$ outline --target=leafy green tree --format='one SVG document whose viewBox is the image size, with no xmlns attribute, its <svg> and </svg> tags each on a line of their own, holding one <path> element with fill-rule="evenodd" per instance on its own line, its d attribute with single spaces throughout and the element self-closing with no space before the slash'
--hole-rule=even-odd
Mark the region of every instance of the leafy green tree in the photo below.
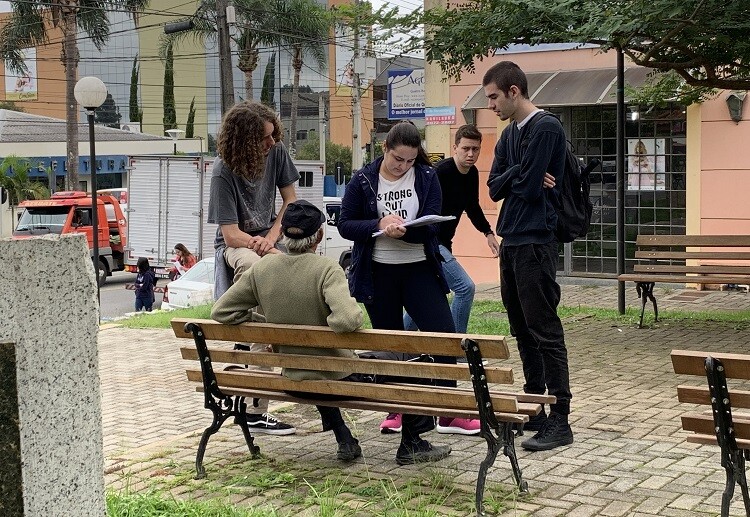
<svg viewBox="0 0 750 517">
<path fill-rule="evenodd" d="M 330 175 L 334 174 L 336 162 L 342 162 L 347 173 L 350 173 L 352 168 L 352 150 L 350 147 L 337 144 L 327 141 L 326 144 L 326 155 L 325 159 L 326 167 L 326 172 Z M 320 145 L 319 138 L 316 136 L 306 140 L 299 148 L 296 157 L 301 160 L 320 160 Z"/>
<path fill-rule="evenodd" d="M 287 47 L 292 55 L 292 67 L 294 71 L 291 106 L 289 149 L 293 154 L 296 150 L 296 134 L 299 100 L 300 76 L 302 68 L 305 64 L 305 60 L 312 60 L 317 70 L 324 70 L 326 66 L 326 44 L 332 25 L 333 20 L 326 9 L 315 0 L 274 0 L 273 9 L 277 14 L 276 20 L 278 33 L 282 43 Z"/>
<path fill-rule="evenodd" d="M 279 42 L 279 37 L 273 26 L 276 15 L 271 9 L 268 3 L 263 0 L 234 0 L 237 20 L 237 31 L 231 31 L 230 35 L 238 49 L 238 69 L 243 72 L 245 83 L 245 99 L 253 100 L 253 80 L 252 75 L 260 62 L 259 48 L 265 46 L 276 46 Z M 170 43 L 178 48 L 184 41 L 192 41 L 202 45 L 211 42 L 217 42 L 217 25 L 216 2 L 212 0 L 200 0 L 193 16 L 189 18 L 192 22 L 192 29 L 162 36 L 159 49 L 160 55 L 164 56 Z"/>
<path fill-rule="evenodd" d="M 138 95 L 139 71 L 138 57 L 137 54 L 134 58 L 131 73 L 129 96 L 129 118 L 130 122 L 137 122 L 142 123 L 143 117 L 143 113 L 139 106 Z"/>
<path fill-rule="evenodd" d="M 275 106 L 274 96 L 275 82 L 275 74 L 276 52 L 273 52 L 268 61 L 265 68 L 261 93 L 261 102 L 269 107 L 274 108 Z"/>
<path fill-rule="evenodd" d="M 121 115 L 117 106 L 111 94 L 109 92 L 102 106 L 95 111 L 95 122 L 98 124 L 119 129 L 120 125 Z"/>
<path fill-rule="evenodd" d="M 195 114 L 196 116 L 195 103 L 195 97 L 193 97 L 190 104 L 189 109 L 188 115 L 185 128 L 185 138 L 193 138 L 194 136 Z"/>
<path fill-rule="evenodd" d="M 15 208 L 20 202 L 29 199 L 47 199 L 51 196 L 49 189 L 39 182 L 31 178 L 30 174 L 31 168 L 30 162 L 26 159 L 11 154 L 4 158 L 0 164 L 0 186 L 8 192 L 9 202 L 12 208 L 12 220 L 16 222 Z"/>
<path fill-rule="evenodd" d="M 48 25 L 61 28 L 62 34 L 61 59 L 65 68 L 65 87 L 67 158 L 68 184 L 74 187 L 78 186 L 78 106 L 73 92 L 77 78 L 79 55 L 77 43 L 78 29 L 84 32 L 98 49 L 102 49 L 109 37 L 109 23 L 106 10 L 117 8 L 126 10 L 137 20 L 136 15 L 148 5 L 148 0 L 26 0 L 10 2 L 11 12 L 0 32 L 0 58 L 5 60 L 6 67 L 14 73 L 28 72 L 28 68 L 24 61 L 23 49 L 49 44 Z"/>
<path fill-rule="evenodd" d="M 747 1 L 701 0 L 526 0 L 479 0 L 448 9 L 436 8 L 410 18 L 412 23 L 430 26 L 424 41 L 425 58 L 431 62 L 438 62 L 449 77 L 458 78 L 464 70 L 474 72 L 474 60 L 489 56 L 496 50 L 515 44 L 568 43 L 588 43 L 597 45 L 604 50 L 619 48 L 636 64 L 664 73 L 653 78 L 652 86 L 662 99 L 673 98 L 688 103 L 705 98 L 715 89 L 750 90 L 750 5 Z"/>
<path fill-rule="evenodd" d="M 0 101 L 0 109 L 5 109 L 10 111 L 25 112 L 25 111 L 22 107 L 18 105 L 13 101 Z"/>
<path fill-rule="evenodd" d="M 170 44 L 167 50 L 164 62 L 163 100 L 163 119 L 164 131 L 177 128 L 176 117 L 175 101 L 174 94 L 174 64 L 173 51 Z"/>
</svg>

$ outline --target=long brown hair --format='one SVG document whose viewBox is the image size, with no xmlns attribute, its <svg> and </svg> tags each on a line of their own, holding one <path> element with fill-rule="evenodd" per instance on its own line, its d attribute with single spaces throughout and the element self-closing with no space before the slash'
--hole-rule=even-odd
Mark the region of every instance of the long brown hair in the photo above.
<svg viewBox="0 0 750 517">
<path fill-rule="evenodd" d="M 409 121 L 400 121 L 390 129 L 386 137 L 385 144 L 387 149 L 391 150 L 398 146 L 402 145 L 408 147 L 417 149 L 417 156 L 414 164 L 422 163 L 423 165 L 432 166 L 427 154 L 422 145 L 422 141 L 419 131 L 413 123 Z"/>
<path fill-rule="evenodd" d="M 181 253 L 179 261 L 183 266 L 186 266 L 188 262 L 188 257 L 193 255 L 192 254 L 183 243 L 177 243 L 174 247 L 175 250 L 179 250 Z"/>
<path fill-rule="evenodd" d="M 274 112 L 263 104 L 247 101 L 243 101 L 230 108 L 224 116 L 218 136 L 217 146 L 219 155 L 234 174 L 250 180 L 262 177 L 265 170 L 265 158 L 262 146 L 262 142 L 265 135 L 265 122 L 271 122 L 274 127 L 273 137 L 276 142 L 282 141 L 282 129 L 280 121 Z"/>
</svg>

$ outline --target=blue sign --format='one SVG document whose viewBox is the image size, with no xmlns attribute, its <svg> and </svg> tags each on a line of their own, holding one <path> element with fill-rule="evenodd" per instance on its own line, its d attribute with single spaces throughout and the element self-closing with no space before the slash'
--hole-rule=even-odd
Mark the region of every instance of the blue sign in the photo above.
<svg viewBox="0 0 750 517">
<path fill-rule="evenodd" d="M 34 157 L 28 158 L 31 168 L 29 175 L 34 177 L 47 176 L 47 171 L 51 169 L 55 176 L 65 176 L 67 173 L 66 160 L 68 159 L 64 156 L 53 156 L 51 157 Z M 125 173 L 128 162 L 127 156 L 121 155 L 98 155 L 96 159 L 96 166 L 97 174 L 102 174 L 117 173 L 121 174 Z M 90 164 L 90 158 L 87 156 L 80 156 L 78 169 L 80 174 L 90 174 L 91 169 Z"/>
<path fill-rule="evenodd" d="M 388 77 L 387 98 L 388 104 L 388 120 L 424 118 L 425 95 L 424 80 L 424 69 L 414 69 L 412 70 L 388 70 Z"/>
</svg>

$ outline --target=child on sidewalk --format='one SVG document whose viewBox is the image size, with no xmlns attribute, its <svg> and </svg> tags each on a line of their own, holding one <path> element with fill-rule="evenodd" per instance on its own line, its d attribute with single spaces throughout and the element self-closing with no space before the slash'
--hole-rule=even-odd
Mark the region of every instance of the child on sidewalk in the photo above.
<svg viewBox="0 0 750 517">
<path fill-rule="evenodd" d="M 154 294 L 154 289 L 156 282 L 156 278 L 154 273 L 149 264 L 148 259 L 144 257 L 140 257 L 137 262 L 138 272 L 135 282 L 135 309 L 137 313 L 143 309 L 148 312 L 152 311 L 155 299 Z"/>
</svg>

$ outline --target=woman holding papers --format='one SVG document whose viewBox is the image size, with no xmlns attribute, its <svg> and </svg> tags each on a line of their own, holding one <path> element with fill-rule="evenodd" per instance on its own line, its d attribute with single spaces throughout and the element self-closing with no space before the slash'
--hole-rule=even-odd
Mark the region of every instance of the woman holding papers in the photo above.
<svg viewBox="0 0 750 517">
<path fill-rule="evenodd" d="M 173 267 L 169 274 L 170 280 L 174 280 L 180 276 L 197 263 L 196 257 L 181 243 L 177 243 L 174 247 L 175 258 L 173 260 Z"/>
<path fill-rule="evenodd" d="M 425 216 L 441 214 L 441 194 L 439 181 L 421 145 L 421 137 L 416 127 L 409 123 L 399 123 L 390 130 L 383 145 L 384 155 L 354 174 L 346 189 L 343 199 L 338 228 L 342 237 L 354 241 L 349 279 L 350 290 L 353 297 L 364 304 L 374 329 L 403 330 L 403 310 L 407 310 L 421 331 L 456 332 L 447 299 L 448 288 L 442 271 L 437 239 L 438 223 L 405 227 L 404 223 Z M 435 361 L 455 363 L 456 358 L 436 356 Z M 380 236 L 372 236 L 381 230 Z"/>
</svg>

